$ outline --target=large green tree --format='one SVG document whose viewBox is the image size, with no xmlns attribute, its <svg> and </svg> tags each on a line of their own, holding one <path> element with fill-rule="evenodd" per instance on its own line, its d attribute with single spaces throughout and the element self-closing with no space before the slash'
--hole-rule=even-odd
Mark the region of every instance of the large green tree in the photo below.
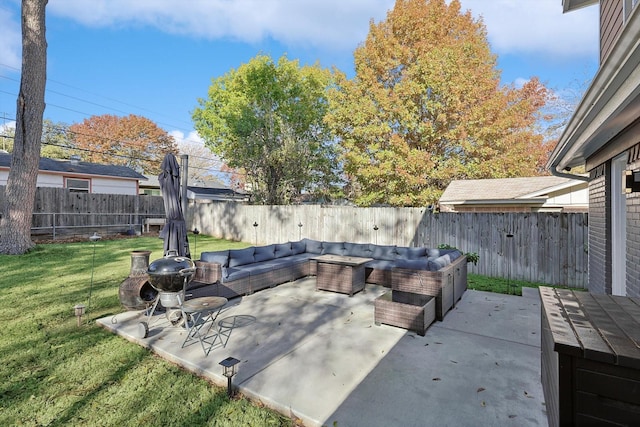
<svg viewBox="0 0 640 427">
<path fill-rule="evenodd" d="M 459 0 L 398 0 L 381 23 L 371 23 L 367 39 L 354 51 L 355 75 L 352 80 L 336 72 L 337 87 L 329 93 L 331 107 L 326 120 L 341 142 L 345 171 L 351 179 L 356 202 L 362 205 L 384 203 L 401 206 L 414 206 L 434 203 L 452 179 L 525 176 L 536 174 L 543 137 L 534 131 L 539 109 L 544 105 L 548 91 L 534 78 L 520 88 L 501 86 L 495 55 L 491 54 L 483 21 L 474 19 L 469 12 L 461 12 Z"/>
<path fill-rule="evenodd" d="M 269 56 L 259 55 L 239 67 L 213 80 L 208 92 L 208 98 L 199 100 L 199 106 L 193 112 L 195 128 L 211 150 L 222 158 L 231 168 L 242 169 L 247 173 L 246 179 L 256 202 L 270 204 L 286 204 L 295 201 L 304 191 L 318 193 L 330 188 L 335 181 L 336 158 L 334 145 L 327 127 L 323 120 L 328 108 L 326 93 L 332 82 L 331 72 L 318 66 L 300 66 L 297 60 L 289 60 L 283 56 L 276 62 Z"/>
<path fill-rule="evenodd" d="M 45 18 L 45 11 L 47 0 L 23 0 L 21 12 L 22 20 L 22 69 L 19 93 L 17 100 L 15 137 L 11 162 L 5 193 L 5 200 L 2 200 L 0 226 L 0 254 L 23 254 L 35 245 L 31 239 L 31 226 L 40 156 L 43 115 L 45 107 L 44 98 L 46 82 L 46 54 L 47 48 Z"/>
</svg>

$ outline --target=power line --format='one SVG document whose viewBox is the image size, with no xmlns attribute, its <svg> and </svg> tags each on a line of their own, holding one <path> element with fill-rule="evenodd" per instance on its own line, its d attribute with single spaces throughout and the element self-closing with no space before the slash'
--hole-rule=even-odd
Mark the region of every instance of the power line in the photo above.
<svg viewBox="0 0 640 427">
<path fill-rule="evenodd" d="M 79 91 L 97 97 L 139 110 L 148 112 L 158 116 L 173 118 L 159 112 L 143 107 L 142 107 L 113 98 L 108 97 L 95 93 L 86 90 L 63 82 L 47 78 L 47 82 L 53 83 Z M 123 110 L 79 97 L 51 89 L 46 86 L 45 91 L 51 93 L 91 105 L 124 114 L 132 114 Z M 189 126 L 188 130 L 181 126 L 172 123 L 168 123 L 157 121 L 158 124 L 169 128 L 173 127 L 188 134 L 192 130 L 191 123 L 180 121 L 183 125 Z M 92 116 L 96 114 L 75 110 L 68 107 L 62 106 L 55 104 L 47 103 L 47 105 L 86 116 Z M 20 69 L 0 62 L 0 66 L 20 73 Z M 18 82 L 17 79 L 0 74 L 0 78 L 16 82 Z M 13 96 L 17 96 L 17 94 L 1 90 L 0 91 Z M 185 139 L 185 141 L 198 142 L 197 140 Z"/>
</svg>

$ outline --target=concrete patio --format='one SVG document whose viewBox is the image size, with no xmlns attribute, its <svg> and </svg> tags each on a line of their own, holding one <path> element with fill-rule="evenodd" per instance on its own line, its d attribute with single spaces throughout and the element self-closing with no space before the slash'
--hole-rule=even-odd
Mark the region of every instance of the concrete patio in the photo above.
<svg viewBox="0 0 640 427">
<path fill-rule="evenodd" d="M 227 386 L 218 362 L 232 355 L 241 360 L 234 384 L 240 392 L 310 426 L 426 426 L 547 425 L 543 393 L 540 381 L 540 302 L 535 289 L 528 289 L 523 297 L 496 294 L 469 290 L 442 322 L 433 323 L 424 337 L 395 327 L 374 324 L 373 300 L 389 289 L 371 285 L 353 296 L 315 290 L 315 278 L 310 277 L 230 301 L 217 318 L 235 322 L 223 347 L 220 339 L 206 357 L 198 341 L 181 349 L 185 332 L 183 328 L 171 326 L 162 314 L 152 325 L 147 339 L 139 339 L 138 324 L 144 318 L 140 312 L 125 312 L 98 320 L 100 325 L 132 341 L 149 348 L 159 355 L 222 386 Z"/>
</svg>

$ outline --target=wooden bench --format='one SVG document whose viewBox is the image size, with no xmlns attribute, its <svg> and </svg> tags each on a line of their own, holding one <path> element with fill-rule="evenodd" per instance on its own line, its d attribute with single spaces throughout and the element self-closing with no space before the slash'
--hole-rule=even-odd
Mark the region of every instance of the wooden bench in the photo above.
<svg viewBox="0 0 640 427">
<path fill-rule="evenodd" d="M 540 287 L 539 292 L 542 300 L 541 327 L 541 377 L 545 398 L 549 426 L 580 425 L 636 425 L 640 419 L 640 332 L 640 299 L 607 295 L 596 295 L 586 292 Z"/>
<path fill-rule="evenodd" d="M 146 218 L 145 221 L 146 228 L 146 232 L 149 233 L 150 231 L 150 226 L 152 225 L 156 225 L 161 227 L 165 225 L 166 221 L 166 218 Z"/>
</svg>

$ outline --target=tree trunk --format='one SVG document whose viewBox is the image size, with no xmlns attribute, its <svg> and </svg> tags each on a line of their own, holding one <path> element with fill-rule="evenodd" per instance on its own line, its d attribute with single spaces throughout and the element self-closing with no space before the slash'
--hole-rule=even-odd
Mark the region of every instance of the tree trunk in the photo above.
<svg viewBox="0 0 640 427">
<path fill-rule="evenodd" d="M 0 254 L 23 254 L 35 245 L 31 240 L 31 230 L 32 216 L 35 199 L 37 177 L 39 168 L 40 153 L 44 107 L 44 96 L 46 80 L 46 56 L 47 46 L 45 32 L 45 8 L 48 0 L 22 0 L 22 67 L 20 89 L 17 101 L 15 137 L 10 169 L 5 192 L 4 212 L 0 221 Z"/>
</svg>

